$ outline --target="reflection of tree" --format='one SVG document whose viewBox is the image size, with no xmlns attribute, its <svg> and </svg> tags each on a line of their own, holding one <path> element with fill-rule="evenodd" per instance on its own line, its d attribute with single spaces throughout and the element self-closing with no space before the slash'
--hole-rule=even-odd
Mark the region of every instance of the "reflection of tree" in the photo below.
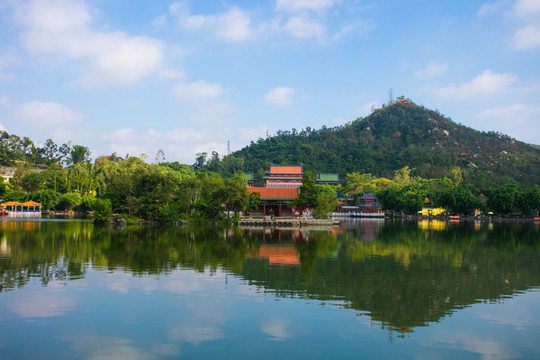
<svg viewBox="0 0 540 360">
<path fill-rule="evenodd" d="M 417 326 L 424 326 L 440 319 L 458 309 L 483 300 L 497 300 L 523 290 L 540 284 L 540 245 L 536 240 L 539 232 L 534 226 L 498 224 L 491 230 L 488 224 L 482 224 L 478 231 L 473 225 L 458 225 L 446 231 L 436 231 L 419 229 L 416 223 L 405 224 L 388 224 L 380 231 L 376 240 L 372 242 L 363 241 L 360 233 L 356 235 L 350 232 L 341 234 L 338 259 L 320 258 L 313 262 L 314 245 L 308 244 L 301 250 L 302 274 L 293 268 L 273 268 L 269 270 L 263 262 L 249 261 L 244 265 L 243 276 L 251 281 L 274 291 L 278 296 L 307 297 L 323 300 L 342 299 L 352 308 L 361 311 L 368 311 L 373 319 L 380 322 L 381 326 L 404 333 Z"/>
<path fill-rule="evenodd" d="M 251 231 L 213 227 L 128 227 L 122 230 L 94 226 L 88 222 L 41 222 L 39 226 L 29 227 L 28 223 L 0 223 L 0 291 L 24 286 L 33 277 L 38 277 L 45 286 L 52 281 L 67 281 L 84 277 L 89 266 L 104 269 L 120 269 L 138 275 L 168 273 L 180 267 L 201 271 L 222 268 L 240 275 L 251 283 L 264 287 L 278 296 L 310 298 L 322 300 L 341 300 L 350 308 L 369 313 L 381 326 L 403 333 L 438 320 L 458 309 L 479 301 L 499 299 L 540 284 L 540 245 L 538 241 L 538 228 L 533 225 L 505 224 L 451 224 L 445 228 L 420 227 L 415 223 L 387 223 L 379 229 L 374 240 L 367 242 L 362 236 L 362 229 L 348 230 L 337 237 L 328 231 L 291 230 Z M 258 253 L 259 244 L 272 245 L 281 243 L 295 247 L 301 263 L 301 268 L 287 266 L 269 267 L 267 260 L 248 258 L 248 254 Z"/>
<path fill-rule="evenodd" d="M 90 263 L 95 268 L 120 269 L 138 274 L 156 274 L 167 273 L 181 266 L 203 271 L 208 268 L 214 270 L 221 267 L 233 271 L 240 271 L 250 249 L 257 246 L 256 240 L 249 236 L 245 236 L 241 231 L 215 227 L 196 228 L 178 227 L 128 227 L 124 229 L 112 229 L 108 227 L 95 227 L 90 222 L 42 222 L 39 227 L 29 230 L 22 227 L 3 229 L 4 237 L 2 244 L 6 249 L 0 256 L 0 290 L 24 286 L 33 277 L 38 277 L 45 285 L 54 280 L 58 281 L 78 279 L 84 276 Z"/>
</svg>

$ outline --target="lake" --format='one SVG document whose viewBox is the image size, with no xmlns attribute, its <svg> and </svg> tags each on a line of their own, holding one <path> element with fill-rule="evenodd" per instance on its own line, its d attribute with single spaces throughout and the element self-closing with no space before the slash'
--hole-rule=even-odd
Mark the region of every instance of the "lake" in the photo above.
<svg viewBox="0 0 540 360">
<path fill-rule="evenodd" d="M 380 358 L 391 359 L 540 359 L 540 225 L 532 223 L 451 223 L 438 221 L 400 222 L 377 220 L 345 221 L 342 226 L 324 230 L 202 227 L 156 227 L 130 226 L 123 228 L 98 227 L 85 220 L 42 220 L 34 221 L 0 220 L 0 359 L 272 359 Z"/>
</svg>

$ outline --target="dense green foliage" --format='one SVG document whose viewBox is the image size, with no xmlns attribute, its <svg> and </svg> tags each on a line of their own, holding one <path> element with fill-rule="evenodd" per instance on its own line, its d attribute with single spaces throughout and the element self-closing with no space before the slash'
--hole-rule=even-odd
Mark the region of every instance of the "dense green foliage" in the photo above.
<svg viewBox="0 0 540 360">
<path fill-rule="evenodd" d="M 93 211 L 97 222 L 108 221 L 113 213 L 132 218 L 163 222 L 177 221 L 188 218 L 196 218 L 204 220 L 217 220 L 225 218 L 225 209 L 235 213 L 256 206 L 256 199 L 251 198 L 247 191 L 247 183 L 242 173 L 238 173 L 228 180 L 218 175 L 206 172 L 196 173 L 191 166 L 169 163 L 156 165 L 148 164 L 135 156 L 124 159 L 116 157 L 101 157 L 93 165 L 86 160 L 87 150 L 81 147 L 82 151 L 72 165 L 65 168 L 54 164 L 39 172 L 34 172 L 25 166 L 18 168 L 12 180 L 11 188 L 5 191 L 4 199 L 22 202 L 32 199 L 41 203 L 44 210 L 53 209 L 67 211 Z"/>
<path fill-rule="evenodd" d="M 406 104 L 398 103 L 376 110 L 366 118 L 360 118 L 347 125 L 331 128 L 323 127 L 317 131 L 308 127 L 300 131 L 278 131 L 275 136 L 253 142 L 248 146 L 222 159 L 214 152 L 209 160 L 206 153 L 199 154 L 197 161 L 198 168 L 225 174 L 240 170 L 256 174 L 267 170 L 270 164 L 303 164 L 304 169 L 316 173 L 339 173 L 341 178 L 351 173 L 368 173 L 380 177 L 389 177 L 396 170 L 408 165 L 416 177 L 435 178 L 450 176 L 452 169 L 459 169 L 463 181 L 471 184 L 480 189 L 514 182 L 524 188 L 538 187 L 540 183 L 540 148 L 520 142 L 502 134 L 480 132 L 453 122 L 436 111 L 431 111 L 410 101 Z"/>
</svg>

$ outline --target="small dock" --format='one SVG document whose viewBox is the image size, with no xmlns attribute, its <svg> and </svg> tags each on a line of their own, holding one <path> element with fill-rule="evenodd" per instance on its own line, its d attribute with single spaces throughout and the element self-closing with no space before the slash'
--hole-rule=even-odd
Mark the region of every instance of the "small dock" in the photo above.
<svg viewBox="0 0 540 360">
<path fill-rule="evenodd" d="M 326 219 L 315 219 L 293 218 L 276 218 L 272 219 L 258 218 L 256 219 L 243 219 L 238 221 L 238 225 L 244 227 L 264 227 L 287 228 L 317 227 L 330 227 L 340 225 L 341 222 L 338 220 Z"/>
</svg>

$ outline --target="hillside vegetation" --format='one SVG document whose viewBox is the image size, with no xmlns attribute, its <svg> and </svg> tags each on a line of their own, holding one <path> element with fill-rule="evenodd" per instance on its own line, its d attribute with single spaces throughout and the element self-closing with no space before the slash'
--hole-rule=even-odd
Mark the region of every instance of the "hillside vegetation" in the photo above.
<svg viewBox="0 0 540 360">
<path fill-rule="evenodd" d="M 436 111 L 430 110 L 409 101 L 405 103 L 398 102 L 374 111 L 370 116 L 357 119 L 349 124 L 332 128 L 323 127 L 317 131 L 308 127 L 300 131 L 278 131 L 275 136 L 259 140 L 222 159 L 214 151 L 208 160 L 205 154 L 199 154 L 194 167 L 229 175 L 238 170 L 262 174 L 272 164 L 303 164 L 305 170 L 321 173 L 339 173 L 341 177 L 354 172 L 367 173 L 383 177 L 391 177 L 395 170 L 408 166 L 412 169 L 412 174 L 426 178 L 442 177 L 449 174 L 454 167 L 462 168 L 465 181 L 479 187 L 485 187 L 509 183 L 514 183 L 526 188 L 536 187 L 540 182 L 540 147 L 521 142 L 502 134 L 491 132 L 481 132 L 456 123 Z"/>
</svg>

